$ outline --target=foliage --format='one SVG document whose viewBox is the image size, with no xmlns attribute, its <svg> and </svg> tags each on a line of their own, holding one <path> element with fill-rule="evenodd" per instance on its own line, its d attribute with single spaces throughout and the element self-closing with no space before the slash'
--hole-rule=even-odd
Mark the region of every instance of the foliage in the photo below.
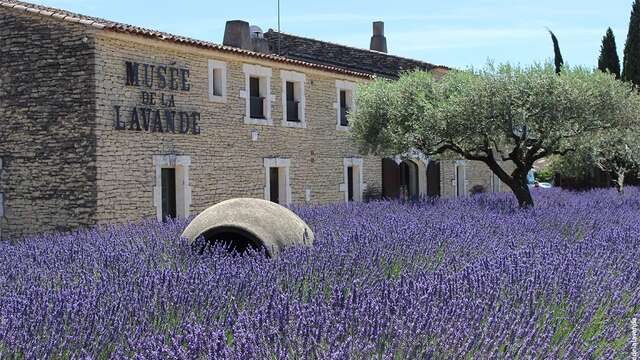
<svg viewBox="0 0 640 360">
<path fill-rule="evenodd" d="M 590 176 L 592 171 L 591 171 L 594 164 L 589 155 L 579 149 L 562 157 L 554 157 L 550 160 L 548 169 L 555 174 L 560 174 L 561 176 L 573 178 L 585 178 Z"/>
<path fill-rule="evenodd" d="M 567 158 L 567 162 L 571 163 L 574 168 L 589 169 L 593 167 L 597 167 L 603 171 L 611 174 L 616 185 L 619 191 L 623 191 L 625 176 L 630 173 L 640 170 L 640 144 L 637 140 L 638 133 L 637 129 L 623 129 L 615 131 L 604 131 L 595 135 L 586 142 L 576 147 L 576 152 Z"/>
<path fill-rule="evenodd" d="M 640 191 L 633 188 L 621 197 L 605 190 L 579 195 L 554 189 L 534 193 L 543 210 L 516 211 L 515 204 L 506 194 L 480 195 L 460 200 L 430 200 L 418 203 L 378 202 L 293 209 L 314 228 L 316 247 L 289 249 L 272 261 L 257 255 L 235 257 L 218 248 L 200 257 L 179 235 L 186 223 L 159 224 L 154 222 L 101 228 L 62 235 L 42 235 L 16 244 L 0 243 L 0 358 L 99 358 L 246 359 L 407 358 L 627 358 L 631 350 L 629 319 L 640 312 L 640 248 L 636 239 L 640 229 Z"/>
<path fill-rule="evenodd" d="M 554 173 L 552 169 L 548 166 L 546 166 L 546 167 L 536 172 L 535 175 L 536 180 L 540 182 L 546 182 L 550 183 L 553 182 L 554 178 Z"/>
<path fill-rule="evenodd" d="M 625 81 L 629 81 L 636 85 L 640 85 L 640 0 L 635 0 L 633 4 L 630 19 L 629 29 L 624 50 L 624 65 L 622 77 Z"/>
<path fill-rule="evenodd" d="M 580 68 L 563 68 L 562 76 L 557 76 L 552 65 L 537 65 L 521 68 L 504 65 L 496 67 L 490 65 L 483 70 L 451 71 L 439 79 L 426 72 L 405 73 L 398 81 L 379 80 L 359 87 L 356 97 L 356 111 L 350 114 L 354 137 L 365 152 L 387 155 L 404 153 L 409 149 L 418 149 L 429 157 L 449 152 L 470 160 L 482 161 L 514 192 L 521 206 L 529 206 L 533 204 L 525 178 L 535 161 L 553 155 L 563 155 L 573 150 L 574 145 L 605 129 L 614 129 L 638 122 L 637 115 L 640 110 L 640 96 L 628 85 L 607 74 Z"/>
<path fill-rule="evenodd" d="M 554 60 L 555 70 L 556 74 L 560 74 L 562 70 L 564 63 L 559 44 L 559 42 L 555 34 L 550 30 L 548 30 L 550 34 L 553 43 L 554 51 Z"/>
<path fill-rule="evenodd" d="M 619 56 L 618 55 L 615 37 L 611 28 L 608 28 L 606 33 L 602 40 L 601 51 L 598 61 L 598 69 L 604 72 L 608 72 L 615 75 L 616 79 L 620 79 L 621 73 Z"/>
</svg>

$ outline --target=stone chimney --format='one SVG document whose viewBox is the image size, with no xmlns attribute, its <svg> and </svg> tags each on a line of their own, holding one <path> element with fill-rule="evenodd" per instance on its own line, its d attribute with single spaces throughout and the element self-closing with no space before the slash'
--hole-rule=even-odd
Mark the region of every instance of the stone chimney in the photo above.
<svg viewBox="0 0 640 360">
<path fill-rule="evenodd" d="M 270 53 L 268 41 L 264 37 L 262 30 L 257 26 L 251 26 L 248 22 L 240 20 L 230 20 L 232 21 L 227 21 L 224 36 L 223 45 L 257 52 Z"/>
<path fill-rule="evenodd" d="M 260 27 L 254 25 L 250 26 L 251 38 L 251 46 L 253 51 L 263 53 L 270 53 L 269 45 L 268 41 L 264 37 L 263 32 Z"/>
<path fill-rule="evenodd" d="M 247 50 L 252 50 L 252 44 L 250 31 L 250 27 L 248 22 L 240 20 L 230 20 L 232 21 L 227 21 L 225 29 L 223 45 L 239 48 Z"/>
<path fill-rule="evenodd" d="M 373 50 L 381 52 L 387 53 L 387 43 L 386 38 L 384 35 L 384 22 L 380 21 L 374 21 L 373 24 L 373 35 L 371 39 L 370 46 L 370 50 Z"/>
</svg>

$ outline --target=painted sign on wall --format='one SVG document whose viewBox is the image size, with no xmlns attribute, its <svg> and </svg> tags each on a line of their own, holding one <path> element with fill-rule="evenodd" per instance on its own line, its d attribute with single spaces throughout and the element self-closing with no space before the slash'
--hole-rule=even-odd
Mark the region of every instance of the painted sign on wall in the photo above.
<svg viewBox="0 0 640 360">
<path fill-rule="evenodd" d="M 144 131 L 163 133 L 171 133 L 200 135 L 200 113 L 195 111 L 186 111 L 177 108 L 175 96 L 190 92 L 191 88 L 189 81 L 190 69 L 167 65 L 150 64 L 125 61 L 125 86 L 139 88 L 139 105 L 125 109 L 120 106 L 114 106 L 115 119 L 113 127 L 117 130 Z"/>
</svg>

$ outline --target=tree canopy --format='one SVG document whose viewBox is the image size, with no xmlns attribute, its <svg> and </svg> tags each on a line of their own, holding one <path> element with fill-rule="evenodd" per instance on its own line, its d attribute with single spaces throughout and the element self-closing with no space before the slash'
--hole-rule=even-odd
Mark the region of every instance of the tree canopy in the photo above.
<svg viewBox="0 0 640 360">
<path fill-rule="evenodd" d="M 403 74 L 398 81 L 379 80 L 360 86 L 357 92 L 355 110 L 350 116 L 354 137 L 364 152 L 382 155 L 402 154 L 411 149 L 417 149 L 430 156 L 452 153 L 464 158 L 484 162 L 514 193 L 521 207 L 533 205 L 526 178 L 535 161 L 553 155 L 564 155 L 575 150 L 575 145 L 603 131 L 626 127 L 635 129 L 640 111 L 640 95 L 628 84 L 618 81 L 612 75 L 580 68 L 563 68 L 562 76 L 557 76 L 553 64 L 537 64 L 524 68 L 507 65 L 496 66 L 490 65 L 481 70 L 451 71 L 441 77 L 425 72 L 416 71 Z"/>
<path fill-rule="evenodd" d="M 640 142 L 637 141 L 638 133 L 637 129 L 624 127 L 613 130 L 605 130 L 591 137 L 586 141 L 575 144 L 576 151 L 569 154 L 564 158 L 553 161 L 552 167 L 557 168 L 566 172 L 580 176 L 586 175 L 590 169 L 596 167 L 605 172 L 609 173 L 619 192 L 623 192 L 625 177 L 630 173 L 640 171 Z"/>
<path fill-rule="evenodd" d="M 633 4 L 630 19 L 629 30 L 628 32 L 624 50 L 624 65 L 622 77 L 625 81 L 633 82 L 636 85 L 640 85 L 640 0 L 635 0 Z"/>
<path fill-rule="evenodd" d="M 614 34 L 611 28 L 608 28 L 605 35 L 602 40 L 601 51 L 598 61 L 598 69 L 604 72 L 609 72 L 615 75 L 618 80 L 621 75 L 620 62 L 617 50 L 616 42 Z"/>
<path fill-rule="evenodd" d="M 556 74 L 560 74 L 563 66 L 564 66 L 564 62 L 559 44 L 559 42 L 555 34 L 550 30 L 548 30 L 550 34 L 552 41 L 554 49 L 554 58 L 555 70 Z"/>
</svg>

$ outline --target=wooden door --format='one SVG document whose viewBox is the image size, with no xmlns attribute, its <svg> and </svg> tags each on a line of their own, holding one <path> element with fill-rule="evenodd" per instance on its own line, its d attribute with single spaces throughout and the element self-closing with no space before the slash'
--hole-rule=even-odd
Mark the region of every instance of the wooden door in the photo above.
<svg viewBox="0 0 640 360">
<path fill-rule="evenodd" d="M 161 168 L 161 176 L 162 216 L 163 222 L 171 218 L 177 218 L 176 195 L 176 173 L 174 168 Z"/>
<path fill-rule="evenodd" d="M 270 201 L 277 203 L 280 203 L 280 195 L 279 172 L 279 168 L 275 167 L 269 168 L 270 172 Z"/>
<path fill-rule="evenodd" d="M 437 197 L 441 196 L 441 176 L 440 163 L 435 161 L 429 161 L 427 169 L 427 195 L 430 197 Z"/>
<path fill-rule="evenodd" d="M 401 181 L 400 176 L 400 166 L 393 160 L 386 157 L 383 161 L 382 175 L 383 197 L 388 198 L 399 198 L 400 194 L 400 185 Z"/>
<path fill-rule="evenodd" d="M 347 169 L 347 200 L 351 202 L 352 201 L 354 201 L 354 167 L 350 165 Z"/>
</svg>

